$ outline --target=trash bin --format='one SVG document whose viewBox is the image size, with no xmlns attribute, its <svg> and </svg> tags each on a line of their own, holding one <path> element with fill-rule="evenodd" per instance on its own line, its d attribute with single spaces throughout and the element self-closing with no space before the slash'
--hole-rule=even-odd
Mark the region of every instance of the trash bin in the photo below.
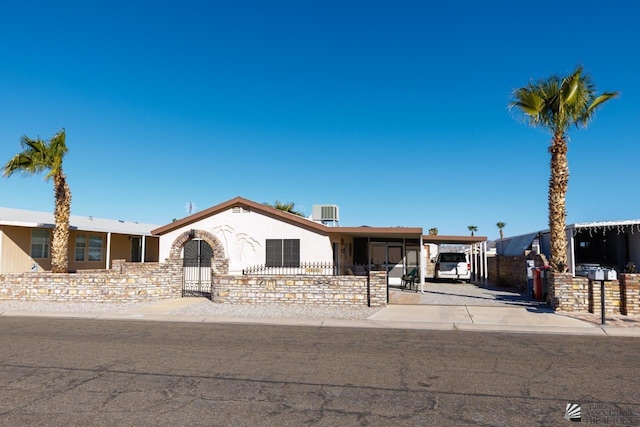
<svg viewBox="0 0 640 427">
<path fill-rule="evenodd" d="M 533 260 L 527 260 L 527 285 L 526 290 L 527 294 L 525 294 L 529 297 L 533 297 L 533 289 L 534 271 L 535 267 L 534 262 Z"/>
<path fill-rule="evenodd" d="M 541 301 L 546 301 L 548 292 L 548 282 L 550 270 L 550 266 L 544 266 L 539 268 L 541 268 Z"/>
</svg>

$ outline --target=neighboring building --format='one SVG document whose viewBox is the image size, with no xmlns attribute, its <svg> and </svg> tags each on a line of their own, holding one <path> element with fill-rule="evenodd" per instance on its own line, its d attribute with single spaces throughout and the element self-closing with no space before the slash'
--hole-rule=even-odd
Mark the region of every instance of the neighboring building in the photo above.
<svg viewBox="0 0 640 427">
<path fill-rule="evenodd" d="M 640 220 L 621 220 L 571 224 L 566 227 L 567 243 L 567 266 L 573 275 L 584 275 L 591 269 L 599 267 L 608 268 L 613 268 L 620 272 L 624 271 L 627 264 L 632 261 L 636 266 L 640 266 Z M 549 230 L 544 230 L 523 235 L 505 238 L 497 241 L 497 255 L 502 256 L 523 256 L 527 250 L 543 254 L 549 259 L 550 253 L 550 237 Z"/>
<path fill-rule="evenodd" d="M 130 262 L 158 262 L 159 239 L 151 235 L 151 230 L 158 227 L 157 225 L 70 215 L 70 233 L 68 255 L 70 271 L 111 268 L 112 259 L 123 259 Z M 39 212 L 6 208 L 0 208 L 0 273 L 39 271 L 47 271 L 51 269 L 51 239 L 54 226 L 54 217 L 52 213 Z"/>
</svg>

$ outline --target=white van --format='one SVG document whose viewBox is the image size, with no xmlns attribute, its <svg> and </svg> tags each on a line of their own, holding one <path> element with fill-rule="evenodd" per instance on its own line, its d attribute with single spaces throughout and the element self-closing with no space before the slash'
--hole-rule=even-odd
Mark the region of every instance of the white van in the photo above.
<svg viewBox="0 0 640 427">
<path fill-rule="evenodd" d="M 469 283 L 471 279 L 471 267 L 468 259 L 465 253 L 446 252 L 439 253 L 433 262 L 435 262 L 434 279 L 437 280 L 443 279 L 460 280 L 465 281 Z"/>
</svg>

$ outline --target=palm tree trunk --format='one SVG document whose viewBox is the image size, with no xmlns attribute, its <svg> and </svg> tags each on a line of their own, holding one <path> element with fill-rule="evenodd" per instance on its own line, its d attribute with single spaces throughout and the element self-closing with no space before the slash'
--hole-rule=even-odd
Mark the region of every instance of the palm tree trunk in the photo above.
<svg viewBox="0 0 640 427">
<path fill-rule="evenodd" d="M 54 183 L 55 205 L 54 215 L 55 223 L 52 240 L 52 272 L 57 273 L 67 272 L 68 266 L 69 225 L 71 200 L 71 193 L 64 174 L 62 170 L 53 176 Z"/>
<path fill-rule="evenodd" d="M 551 266 L 555 271 L 566 272 L 566 234 L 565 230 L 566 226 L 566 195 L 568 187 L 569 171 L 568 167 L 567 154 L 568 149 L 564 133 L 557 133 L 553 136 L 549 150 L 551 157 L 551 175 L 549 183 L 549 218 L 550 240 L 551 249 L 550 252 L 550 262 Z"/>
</svg>

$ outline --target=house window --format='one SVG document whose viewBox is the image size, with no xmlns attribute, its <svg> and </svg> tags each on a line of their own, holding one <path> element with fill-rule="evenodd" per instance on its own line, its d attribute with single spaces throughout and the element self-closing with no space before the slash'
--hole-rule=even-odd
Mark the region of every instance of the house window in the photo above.
<svg viewBox="0 0 640 427">
<path fill-rule="evenodd" d="M 76 235 L 75 246 L 75 261 L 84 261 L 85 259 L 86 245 L 86 236 L 84 235 Z"/>
<path fill-rule="evenodd" d="M 300 267 L 300 239 L 266 239 L 266 267 Z"/>
<path fill-rule="evenodd" d="M 88 257 L 88 261 L 102 261 L 103 249 L 103 240 L 101 236 L 90 236 L 89 239 Z"/>
<path fill-rule="evenodd" d="M 75 254 L 75 261 L 102 261 L 103 257 L 103 236 L 94 236 L 90 235 L 88 236 L 80 234 L 76 235 Z"/>
<path fill-rule="evenodd" d="M 31 258 L 49 258 L 50 238 L 50 231 L 46 229 L 33 229 L 31 239 Z"/>
</svg>

